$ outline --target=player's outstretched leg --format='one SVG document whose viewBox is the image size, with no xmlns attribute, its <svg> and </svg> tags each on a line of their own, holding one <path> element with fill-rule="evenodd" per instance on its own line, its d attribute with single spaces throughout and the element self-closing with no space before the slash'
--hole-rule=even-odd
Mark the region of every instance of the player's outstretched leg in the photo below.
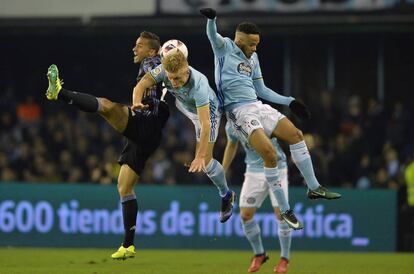
<svg viewBox="0 0 414 274">
<path fill-rule="evenodd" d="M 328 199 L 328 200 L 341 198 L 341 194 L 332 192 L 325 188 L 320 185 L 315 175 L 312 162 L 311 157 L 305 142 L 303 136 L 302 132 L 294 126 L 292 122 L 288 118 L 284 118 L 279 121 L 272 135 L 281 140 L 286 141 L 290 145 L 290 149 L 293 161 L 303 176 L 308 187 L 308 192 L 307 194 L 310 199 Z"/>
<path fill-rule="evenodd" d="M 68 90 L 62 87 L 63 82 L 59 77 L 59 71 L 57 66 L 53 64 L 49 68 L 47 74 L 49 84 L 46 93 L 47 100 L 59 100 L 67 103 L 77 108 L 82 111 L 90 113 L 98 113 L 116 130 L 120 133 L 123 133 L 128 123 L 129 115 L 128 107 L 125 106 L 105 98 L 98 98 L 90 94 Z"/>
<path fill-rule="evenodd" d="M 99 99 L 89 94 L 67 90 L 62 88 L 63 82 L 59 77 L 59 73 L 58 69 L 56 65 L 52 64 L 49 68 L 47 74 L 48 79 L 49 83 L 48 88 L 46 92 L 46 96 L 48 100 L 61 100 L 76 107 L 81 110 L 86 112 L 93 113 L 97 113 L 100 108 Z"/>
<path fill-rule="evenodd" d="M 311 199 L 329 199 L 327 200 L 337 199 L 341 198 L 341 194 L 330 191 L 320 185 L 316 178 L 314 171 L 313 166 L 309 152 L 306 144 L 303 139 L 295 144 L 290 145 L 290 149 L 293 161 L 300 171 L 306 182 L 308 186 L 307 196 Z"/>
</svg>

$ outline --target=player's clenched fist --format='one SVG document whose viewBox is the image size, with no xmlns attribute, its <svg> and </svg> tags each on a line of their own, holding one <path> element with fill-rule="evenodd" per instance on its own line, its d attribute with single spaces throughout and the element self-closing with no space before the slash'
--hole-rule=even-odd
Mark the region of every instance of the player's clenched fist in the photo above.
<svg viewBox="0 0 414 274">
<path fill-rule="evenodd" d="M 306 105 L 301 102 L 297 100 L 293 100 L 289 105 L 289 107 L 293 113 L 302 119 L 309 119 L 311 116 L 311 114 Z"/>
<path fill-rule="evenodd" d="M 206 17 L 210 19 L 214 19 L 216 16 L 216 11 L 214 9 L 210 8 L 203 8 L 205 9 L 200 9 L 200 13 Z"/>
</svg>

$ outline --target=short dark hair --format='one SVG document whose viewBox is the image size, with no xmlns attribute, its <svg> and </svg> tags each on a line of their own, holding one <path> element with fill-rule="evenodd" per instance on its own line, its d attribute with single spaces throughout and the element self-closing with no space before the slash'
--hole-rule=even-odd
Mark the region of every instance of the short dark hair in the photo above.
<svg viewBox="0 0 414 274">
<path fill-rule="evenodd" d="M 140 37 L 144 38 L 149 40 L 149 44 L 150 48 L 156 50 L 154 51 L 158 52 L 160 48 L 160 38 L 155 34 L 151 32 L 145 31 L 144 31 L 140 33 Z"/>
<path fill-rule="evenodd" d="M 261 33 L 259 28 L 256 24 L 249 22 L 241 22 L 237 27 L 236 31 L 242 32 L 246 34 L 256 34 L 260 35 Z"/>
</svg>

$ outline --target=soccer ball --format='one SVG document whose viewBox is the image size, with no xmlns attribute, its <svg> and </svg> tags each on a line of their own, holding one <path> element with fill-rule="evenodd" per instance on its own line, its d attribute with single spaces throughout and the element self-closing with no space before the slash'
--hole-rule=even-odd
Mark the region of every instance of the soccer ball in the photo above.
<svg viewBox="0 0 414 274">
<path fill-rule="evenodd" d="M 175 39 L 173 39 L 164 43 L 162 47 L 161 46 L 160 55 L 162 57 L 164 57 L 170 54 L 178 51 L 178 50 L 182 52 L 187 59 L 188 55 L 188 51 L 187 48 L 185 44 L 179 40 Z"/>
</svg>

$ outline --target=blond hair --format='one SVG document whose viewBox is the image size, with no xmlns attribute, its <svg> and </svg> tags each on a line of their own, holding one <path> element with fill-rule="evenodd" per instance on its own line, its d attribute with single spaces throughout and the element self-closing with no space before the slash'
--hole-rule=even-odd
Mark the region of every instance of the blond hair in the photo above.
<svg viewBox="0 0 414 274">
<path fill-rule="evenodd" d="M 188 66 L 188 62 L 186 58 L 183 53 L 179 50 L 176 51 L 176 52 L 168 54 L 167 56 L 163 57 L 161 61 L 164 69 L 169 72 L 171 73 L 175 73 L 186 66 Z"/>
</svg>

